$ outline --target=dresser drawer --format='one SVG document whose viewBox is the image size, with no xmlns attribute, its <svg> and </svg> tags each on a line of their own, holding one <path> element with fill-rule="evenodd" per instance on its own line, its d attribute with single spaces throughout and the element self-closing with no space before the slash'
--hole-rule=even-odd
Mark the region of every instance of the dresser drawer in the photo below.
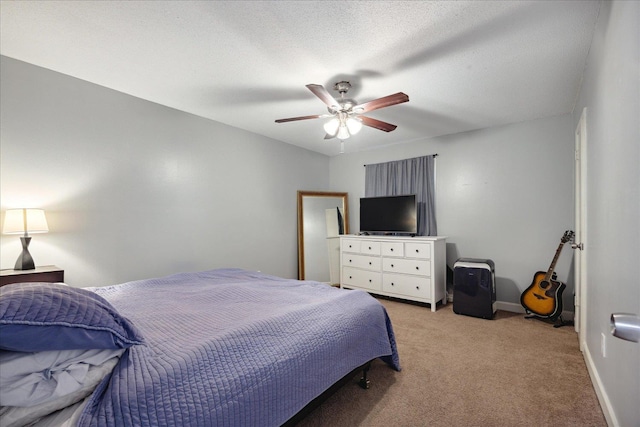
<svg viewBox="0 0 640 427">
<path fill-rule="evenodd" d="M 371 290 L 381 290 L 381 273 L 377 272 L 348 267 L 343 267 L 342 285 L 347 287 L 351 286 Z"/>
<path fill-rule="evenodd" d="M 431 264 L 429 260 L 407 259 L 383 258 L 382 267 L 383 271 L 388 272 L 403 273 L 417 275 L 430 276 Z"/>
<path fill-rule="evenodd" d="M 381 254 L 384 256 L 391 256 L 404 257 L 404 244 L 401 242 L 382 242 L 381 247 Z"/>
<path fill-rule="evenodd" d="M 364 254 L 373 255 L 380 255 L 380 246 L 381 246 L 380 242 L 374 241 L 366 241 L 366 240 L 361 242 L 360 251 L 360 253 Z"/>
<path fill-rule="evenodd" d="M 350 252 L 359 253 L 360 251 L 360 246 L 361 242 L 360 240 L 350 239 L 343 239 L 342 242 L 342 246 L 341 250 L 345 252 Z"/>
<path fill-rule="evenodd" d="M 406 243 L 406 247 L 405 256 L 410 258 L 431 259 L 431 244 L 427 243 Z"/>
<path fill-rule="evenodd" d="M 348 253 L 344 253 L 342 257 L 342 265 L 344 266 L 355 267 L 370 270 L 381 271 L 381 258 L 377 257 L 362 255 L 352 254 Z"/>
<path fill-rule="evenodd" d="M 382 287 L 383 291 L 396 294 L 409 296 L 424 299 L 430 299 L 431 291 L 431 279 L 428 277 L 413 276 L 398 274 L 383 274 L 382 283 Z"/>
</svg>

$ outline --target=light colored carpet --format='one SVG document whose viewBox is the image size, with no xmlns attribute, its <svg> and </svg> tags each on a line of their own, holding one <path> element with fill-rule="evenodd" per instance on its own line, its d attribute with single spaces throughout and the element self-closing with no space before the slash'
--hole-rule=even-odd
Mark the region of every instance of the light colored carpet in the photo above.
<svg viewBox="0 0 640 427">
<path fill-rule="evenodd" d="M 297 425 L 304 427 L 325 426 L 471 426 L 607 426 L 594 390 L 573 327 L 553 328 L 551 324 L 533 319 L 525 319 L 522 314 L 499 311 L 494 321 L 454 314 L 451 303 L 432 313 L 428 307 L 393 300 L 379 299 L 388 311 L 395 330 L 402 371 L 396 372 L 378 360 L 374 362 L 368 376 L 372 383 L 369 390 L 362 390 L 356 382 L 360 375 L 340 389 L 330 398 Z"/>
</svg>

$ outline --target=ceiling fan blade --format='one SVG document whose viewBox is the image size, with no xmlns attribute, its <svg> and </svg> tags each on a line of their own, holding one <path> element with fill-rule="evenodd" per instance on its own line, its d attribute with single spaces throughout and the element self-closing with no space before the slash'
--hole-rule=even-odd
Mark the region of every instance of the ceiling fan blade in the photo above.
<svg viewBox="0 0 640 427">
<path fill-rule="evenodd" d="M 324 138 L 325 140 L 332 139 L 336 137 L 336 135 L 332 135 L 327 133 Z"/>
<path fill-rule="evenodd" d="M 358 116 L 362 121 L 363 125 L 365 125 L 377 129 L 387 132 L 391 132 L 397 128 L 397 126 L 392 124 L 375 119 L 369 117 L 363 116 Z"/>
<path fill-rule="evenodd" d="M 401 92 L 384 97 L 373 100 L 365 103 L 354 106 L 352 110 L 357 113 L 364 113 L 378 109 L 402 103 L 409 101 L 409 96 Z"/>
<path fill-rule="evenodd" d="M 312 115 L 308 116 L 304 116 L 288 118 L 275 120 L 276 123 L 281 123 L 295 121 L 313 119 L 322 118 L 320 117 L 325 117 L 325 115 Z"/>
<path fill-rule="evenodd" d="M 335 108 L 339 108 L 339 103 L 335 99 L 322 85 L 314 84 L 309 84 L 305 86 L 329 107 Z"/>
</svg>

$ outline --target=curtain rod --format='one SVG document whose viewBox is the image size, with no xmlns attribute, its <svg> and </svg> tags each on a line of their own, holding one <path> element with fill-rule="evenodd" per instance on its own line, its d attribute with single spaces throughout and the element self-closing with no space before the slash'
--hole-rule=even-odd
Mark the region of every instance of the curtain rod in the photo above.
<svg viewBox="0 0 640 427">
<path fill-rule="evenodd" d="M 422 157 L 433 156 L 435 159 L 435 157 L 439 157 L 438 156 L 437 152 L 436 154 L 433 154 L 424 156 L 420 156 L 418 157 Z M 367 164 L 363 165 L 365 167 L 368 165 L 365 165 Z"/>
</svg>

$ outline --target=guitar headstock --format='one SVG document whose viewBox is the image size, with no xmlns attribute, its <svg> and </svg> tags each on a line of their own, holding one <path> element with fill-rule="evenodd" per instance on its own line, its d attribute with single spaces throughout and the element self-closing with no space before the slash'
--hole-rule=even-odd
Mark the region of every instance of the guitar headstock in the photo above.
<svg viewBox="0 0 640 427">
<path fill-rule="evenodd" d="M 570 230 L 566 230 L 561 240 L 562 243 L 565 243 L 572 240 L 574 236 L 574 231 Z"/>
</svg>

